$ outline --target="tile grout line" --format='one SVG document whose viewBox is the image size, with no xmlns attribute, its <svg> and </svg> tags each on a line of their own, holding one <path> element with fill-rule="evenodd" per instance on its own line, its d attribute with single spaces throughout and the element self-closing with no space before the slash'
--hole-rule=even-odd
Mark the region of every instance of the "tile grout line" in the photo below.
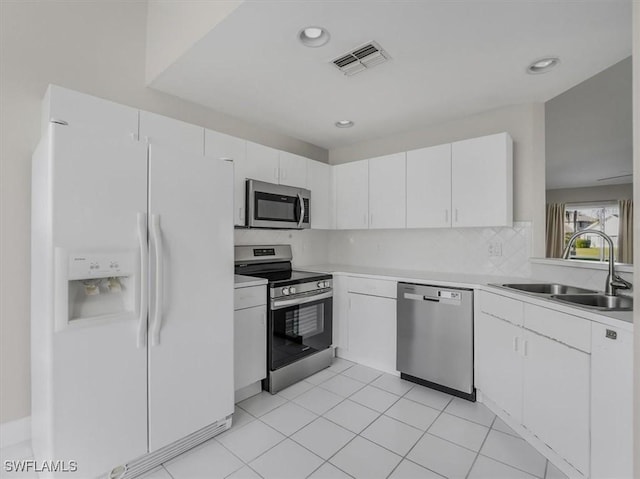
<svg viewBox="0 0 640 479">
<path fill-rule="evenodd" d="M 325 461 L 345 473 L 351 477 L 351 474 L 347 473 L 341 469 L 336 465 L 329 461 L 334 457 L 351 443 L 358 437 L 370 442 L 373 444 L 386 450 L 397 456 L 401 456 L 393 451 L 381 445 L 362 436 L 361 437 L 361 433 L 369 427 L 382 416 L 383 416 L 386 411 L 392 407 L 406 394 L 410 391 L 413 387 L 408 390 L 401 396 L 398 396 L 388 391 L 384 391 L 397 397 L 397 399 L 391 404 L 382 412 L 378 411 L 352 400 L 355 403 L 359 405 L 375 412 L 379 415 L 374 419 L 358 433 L 354 433 L 353 431 L 343 428 L 354 434 L 354 437 L 349 440 Z M 328 412 L 347 400 L 351 396 L 342 399 L 343 400 L 330 409 L 321 416 L 322 418 Z M 378 379 L 381 375 L 373 379 L 362 388 L 358 391 L 369 385 L 374 381 Z M 328 418 L 324 418 L 327 420 L 341 427 L 343 427 Z M 294 441 L 296 439 L 291 439 Z M 354 392 L 352 395 L 356 393 Z"/>
<path fill-rule="evenodd" d="M 285 402 L 266 412 L 259 417 L 254 416 L 250 413 L 240 406 L 238 406 L 257 420 L 263 424 L 284 436 L 284 439 L 273 445 L 273 446 L 266 450 L 255 458 L 253 458 L 250 462 L 252 462 L 267 453 L 287 439 L 289 439 L 296 444 L 302 447 L 314 455 L 318 457 L 324 461 L 324 462 L 320 464 L 316 470 L 320 467 L 326 462 L 329 462 L 329 459 L 326 460 L 313 451 L 312 451 L 302 444 L 301 444 L 291 437 L 291 436 L 310 424 L 316 421 L 321 417 L 332 409 L 336 407 L 348 399 L 337 394 L 327 390 L 323 388 L 322 389 L 336 395 L 341 397 L 341 401 L 331 408 L 323 413 L 324 414 L 319 415 L 315 412 L 299 404 L 292 400 L 289 400 L 282 396 L 278 396 L 285 400 Z M 318 416 L 314 420 L 307 424 L 303 426 L 290 435 L 285 435 L 273 427 L 261 420 L 261 417 L 283 406 L 290 402 L 292 402 L 302 408 Z M 316 387 L 322 387 L 319 385 L 331 379 L 330 378 L 318 384 L 309 383 L 313 385 L 313 387 L 296 397 L 302 396 L 302 395 Z M 358 435 L 356 435 L 341 448 L 333 454 L 330 458 L 332 457 L 349 444 Z M 229 451 L 233 454 L 245 464 L 253 470 L 249 462 L 245 462 L 245 461 L 240 458 L 231 451 Z M 363 384 L 363 388 L 370 384 L 370 383 Z M 337 425 L 337 424 L 330 420 L 325 418 L 327 420 Z M 225 449 L 229 449 L 221 443 Z M 332 466 L 337 467 L 333 463 Z M 339 468 L 342 472 L 346 472 Z M 371 380 L 374 381 L 377 377 Z M 342 373 L 338 373 L 334 375 L 341 374 Z M 378 414 L 382 416 L 382 413 Z M 344 377 L 349 377 L 348 375 Z M 353 377 L 352 379 L 356 380 Z M 258 473 L 255 470 L 253 471 Z M 346 430 L 348 429 L 342 428 Z M 262 477 L 259 473 L 260 477 Z M 349 475 L 351 474 L 346 473 Z M 395 400 L 394 405 L 396 401 Z M 348 431 L 351 432 L 353 431 Z"/>
<path fill-rule="evenodd" d="M 162 463 L 160 467 L 168 474 L 171 479 L 176 479 L 171 473 L 165 466 L 165 463 Z"/>
<path fill-rule="evenodd" d="M 382 373 L 366 383 L 342 373 L 358 365 L 357 363 L 316 384 L 309 382 L 311 386 L 308 390 L 301 393 L 295 396 L 290 399 L 283 396 L 279 396 L 285 402 L 257 417 L 252 414 L 241 406 L 237 406 L 255 420 L 259 420 L 263 424 L 283 435 L 283 439 L 256 457 L 251 462 L 264 455 L 283 442 L 288 439 L 311 453 L 315 456 L 320 458 L 323 462 L 308 475 L 312 475 L 327 463 L 348 475 L 352 476 L 338 467 L 330 461 L 358 437 L 370 442 L 383 449 L 401 458 L 400 460 L 392 470 L 390 476 L 395 471 L 404 459 L 439 475 L 442 475 L 413 461 L 407 457 L 414 449 L 418 442 L 420 442 L 429 431 L 450 405 L 455 398 L 451 396 L 449 399 L 429 426 L 422 433 L 419 438 L 407 452 L 406 454 L 401 455 L 394 451 L 362 435 L 373 423 L 377 421 L 383 416 L 388 419 L 397 421 L 404 425 L 420 430 L 413 425 L 385 414 L 403 398 L 416 404 L 438 411 L 437 409 L 424 403 L 406 397 L 408 393 L 414 389 L 416 385 L 414 384 L 402 394 L 398 394 L 373 384 L 376 381 L 388 373 Z M 292 438 L 293 435 L 319 419 L 320 417 L 355 435 L 327 459 L 325 459 Z M 277 429 L 264 422 L 261 418 L 274 411 L 286 405 L 288 403 L 292 403 L 313 414 L 316 416 L 312 421 L 300 427 L 290 434 L 286 435 Z M 376 413 L 376 417 L 369 422 L 360 432 L 356 433 L 344 427 L 340 424 L 325 416 L 331 411 L 348 400 L 357 405 Z M 320 414 L 296 402 L 294 400 L 315 388 L 319 388 L 340 397 L 340 401 L 326 411 Z M 387 407 L 382 412 L 351 399 L 351 397 L 365 388 L 370 386 L 380 391 L 396 396 L 395 400 Z M 326 383 L 338 375 L 342 376 L 362 384 L 360 388 L 352 392 L 346 397 L 322 386 L 325 382 Z M 468 475 L 475 464 L 479 455 L 479 451 L 484 445 L 491 430 L 497 430 L 493 427 L 498 417 L 494 415 L 493 419 L 484 438 L 479 450 L 475 451 L 466 447 L 449 440 L 433 434 L 433 436 L 457 446 L 476 453 L 476 455 L 467 474 Z M 477 422 L 465 417 L 459 416 L 450 412 L 446 412 L 446 414 L 482 427 L 487 427 L 486 425 Z M 245 465 L 253 470 L 249 464 L 238 458 Z M 509 464 L 502 463 L 517 470 L 521 470 Z M 229 451 L 236 457 L 238 456 Z"/>
<path fill-rule="evenodd" d="M 387 477 L 388 479 L 397 468 L 402 461 L 406 459 L 410 461 L 407 457 L 414 449 L 418 443 L 422 440 L 432 426 L 444 412 L 444 411 L 449 405 L 453 399 L 453 396 L 447 402 L 439 413 L 418 439 L 403 457 L 401 461 L 397 464 Z M 433 470 L 426 468 L 422 465 L 418 464 L 419 466 L 424 468 L 439 475 L 442 475 Z"/>
<path fill-rule="evenodd" d="M 545 479 L 547 478 L 547 473 L 549 465 L 549 460 L 547 459 L 546 461 L 544 473 L 542 477 Z"/>
<path fill-rule="evenodd" d="M 495 415 L 495 416 L 491 423 L 490 427 L 489 427 L 485 436 L 477 451 L 473 461 L 469 470 L 465 476 L 465 479 L 467 479 L 472 470 L 476 463 L 478 458 L 480 455 L 480 451 L 484 445 L 497 419 L 497 415 Z"/>
</svg>

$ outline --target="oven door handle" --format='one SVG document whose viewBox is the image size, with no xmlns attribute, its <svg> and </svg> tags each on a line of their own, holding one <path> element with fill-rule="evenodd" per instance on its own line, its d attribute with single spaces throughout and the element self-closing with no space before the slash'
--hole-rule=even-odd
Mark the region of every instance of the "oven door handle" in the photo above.
<svg viewBox="0 0 640 479">
<path fill-rule="evenodd" d="M 308 297 L 291 299 L 281 300 L 271 300 L 271 310 L 276 310 L 295 305 L 299 305 L 317 301 L 330 298 L 334 295 L 332 291 L 329 291 L 324 293 L 313 295 Z"/>
</svg>

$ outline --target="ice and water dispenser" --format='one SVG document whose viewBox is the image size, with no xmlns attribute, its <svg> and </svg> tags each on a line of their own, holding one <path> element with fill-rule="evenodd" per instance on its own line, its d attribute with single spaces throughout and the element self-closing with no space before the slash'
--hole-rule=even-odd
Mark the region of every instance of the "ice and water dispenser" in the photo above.
<svg viewBox="0 0 640 479">
<path fill-rule="evenodd" d="M 135 268 L 137 261 L 136 251 L 108 251 L 88 253 L 56 249 L 56 329 L 60 330 L 75 324 L 85 323 L 85 320 L 110 320 L 135 318 L 137 287 Z"/>
</svg>

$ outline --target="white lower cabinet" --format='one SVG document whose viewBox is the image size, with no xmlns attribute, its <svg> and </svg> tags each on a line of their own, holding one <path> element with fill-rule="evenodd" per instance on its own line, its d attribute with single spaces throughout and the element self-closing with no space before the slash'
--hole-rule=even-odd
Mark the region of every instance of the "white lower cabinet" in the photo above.
<svg viewBox="0 0 640 479">
<path fill-rule="evenodd" d="M 396 372 L 396 298 L 397 283 L 393 281 L 354 277 L 334 274 L 334 289 L 333 342 L 337 356 L 380 370 L 391 373 Z"/>
<path fill-rule="evenodd" d="M 348 336 L 348 348 L 350 356 L 359 363 L 386 372 L 396 372 L 396 300 L 383 297 L 372 296 L 356 293 L 349 293 Z"/>
<path fill-rule="evenodd" d="M 522 424 L 585 476 L 589 476 L 589 391 L 590 359 L 588 354 L 532 332 L 524 330 L 523 355 L 524 353 Z"/>
<path fill-rule="evenodd" d="M 518 422 L 522 422 L 523 367 L 522 360 L 519 350 L 521 343 L 522 328 L 514 325 L 485 313 L 481 312 L 476 315 L 475 328 L 475 382 L 477 387 L 503 410 L 507 412 Z"/>
<path fill-rule="evenodd" d="M 540 448 L 548 447 L 583 477 L 630 477 L 631 466 L 632 334 L 626 331 L 618 331 L 581 317 L 486 292 L 481 290 L 478 294 L 477 313 L 475 319 L 475 349 L 476 386 L 482 394 L 538 439 Z"/>
<path fill-rule="evenodd" d="M 234 390 L 238 391 L 266 378 L 266 358 L 267 354 L 266 347 L 267 338 L 266 315 L 266 285 L 236 288 L 235 293 L 234 330 Z"/>
<path fill-rule="evenodd" d="M 633 478 L 633 425 L 631 419 L 633 415 L 633 374 L 631 365 L 633 360 L 633 333 L 619 328 L 592 323 L 591 390 L 591 478 Z"/>
</svg>

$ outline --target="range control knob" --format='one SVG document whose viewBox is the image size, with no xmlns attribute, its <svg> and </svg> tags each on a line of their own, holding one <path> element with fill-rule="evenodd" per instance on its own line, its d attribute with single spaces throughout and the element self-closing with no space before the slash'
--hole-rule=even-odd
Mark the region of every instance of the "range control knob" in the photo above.
<svg viewBox="0 0 640 479">
<path fill-rule="evenodd" d="M 292 286 L 288 289 L 290 290 L 290 294 L 295 294 L 296 292 L 296 288 Z"/>
<path fill-rule="evenodd" d="M 283 287 L 281 292 L 282 292 L 283 295 L 289 295 L 290 293 L 290 288 L 286 287 Z"/>
<path fill-rule="evenodd" d="M 319 288 L 323 288 L 325 287 L 325 283 L 323 281 L 319 281 L 317 284 L 318 289 Z"/>
</svg>

